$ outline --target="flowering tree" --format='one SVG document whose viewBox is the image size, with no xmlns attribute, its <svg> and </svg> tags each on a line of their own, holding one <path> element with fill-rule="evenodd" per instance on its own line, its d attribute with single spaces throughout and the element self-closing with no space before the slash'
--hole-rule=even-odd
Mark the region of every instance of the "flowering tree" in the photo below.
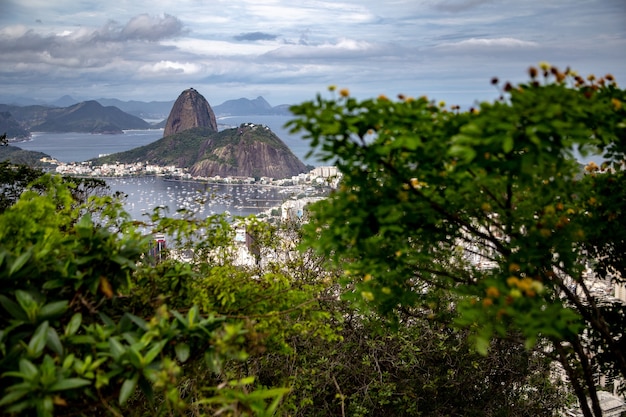
<svg viewBox="0 0 626 417">
<path fill-rule="evenodd" d="M 626 230 L 622 216 L 626 201 L 623 165 L 626 142 L 626 91 L 617 86 L 612 76 L 583 78 L 573 72 L 543 64 L 529 70 L 530 81 L 516 86 L 491 80 L 503 95 L 493 103 L 485 102 L 467 112 L 422 98 L 400 97 L 396 102 L 384 97 L 359 101 L 343 90 L 330 99 L 321 98 L 292 107 L 297 119 L 289 123 L 294 131 L 304 131 L 319 159 L 335 164 L 344 176 L 339 190 L 313 207 L 308 244 L 331 256 L 336 265 L 344 266 L 346 281 L 355 286 L 345 297 L 362 306 L 372 306 L 385 315 L 426 314 L 436 320 L 450 294 L 458 297 L 455 303 L 456 324 L 471 329 L 477 350 L 486 354 L 492 340 L 518 331 L 524 337 L 528 348 L 544 342 L 549 343 L 546 353 L 561 362 L 586 416 L 601 415 L 593 375 L 598 370 L 611 375 L 626 377 L 626 337 L 623 332 L 626 314 L 625 304 L 595 293 L 592 278 L 610 283 L 624 283 Z M 574 156 L 602 153 L 604 165 L 590 163 L 584 169 Z"/>
</svg>

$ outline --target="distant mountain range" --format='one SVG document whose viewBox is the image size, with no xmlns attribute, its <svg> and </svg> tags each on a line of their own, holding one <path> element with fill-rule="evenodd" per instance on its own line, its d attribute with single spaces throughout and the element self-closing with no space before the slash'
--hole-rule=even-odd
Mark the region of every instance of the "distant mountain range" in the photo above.
<svg viewBox="0 0 626 417">
<path fill-rule="evenodd" d="M 211 105 L 217 117 L 224 116 L 269 115 L 289 115 L 289 104 L 283 104 L 276 106 L 271 106 L 262 96 L 252 99 L 242 98 L 226 101 L 219 105 Z M 132 101 L 124 101 L 114 98 L 100 98 L 95 100 L 103 106 L 114 106 L 125 112 L 149 121 L 163 120 L 167 117 L 175 100 L 167 101 L 152 101 L 148 102 L 131 100 Z M 62 108 L 71 106 L 80 102 L 92 100 L 79 100 L 67 95 L 53 101 L 46 102 L 23 97 L 0 95 L 0 102 L 9 105 L 22 107 L 27 106 L 60 107 Z"/>
</svg>

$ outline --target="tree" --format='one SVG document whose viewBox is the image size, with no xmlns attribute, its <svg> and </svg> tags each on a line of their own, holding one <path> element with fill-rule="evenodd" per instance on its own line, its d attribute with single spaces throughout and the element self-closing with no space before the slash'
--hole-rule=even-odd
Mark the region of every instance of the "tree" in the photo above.
<svg viewBox="0 0 626 417">
<path fill-rule="evenodd" d="M 534 350 L 525 350 L 519 336 L 494 342 L 488 356 L 477 355 L 466 338 L 467 331 L 451 329 L 449 325 L 453 315 L 451 299 L 443 300 L 427 314 L 402 312 L 403 318 L 395 329 L 381 325 L 376 315 L 355 308 L 337 296 L 345 289 L 338 281 L 344 269 L 324 268 L 325 254 L 320 255 L 309 249 L 295 251 L 303 236 L 300 220 L 271 224 L 248 220 L 247 231 L 255 236 L 260 261 L 243 274 L 229 273 L 227 290 L 232 300 L 218 310 L 230 315 L 245 314 L 257 323 L 255 334 L 267 334 L 261 349 L 256 349 L 242 366 L 254 370 L 259 382 L 266 386 L 290 386 L 291 390 L 279 408 L 280 415 L 302 416 L 412 416 L 416 415 L 537 416 L 553 415 L 567 402 L 560 385 L 550 383 L 550 364 Z M 258 308 L 277 298 L 282 314 L 250 315 L 251 308 Z M 194 293 L 212 292 L 217 282 L 208 277 L 200 282 Z M 267 292 L 253 297 L 250 289 L 255 282 L 267 286 Z M 295 310 L 283 302 L 298 299 L 301 308 Z M 250 276 L 263 277 L 251 280 Z"/>
<path fill-rule="evenodd" d="M 625 281 L 626 230 L 622 215 L 626 206 L 624 167 L 626 128 L 625 90 L 618 88 L 612 76 L 583 78 L 571 71 L 545 65 L 529 70 L 530 82 L 515 86 L 492 80 L 503 96 L 466 112 L 421 98 L 400 97 L 397 102 L 384 97 L 359 101 L 342 89 L 337 97 L 321 98 L 291 108 L 298 118 L 290 123 L 293 131 L 304 131 L 317 157 L 338 166 L 343 176 L 340 190 L 313 206 L 306 244 L 332 256 L 335 266 L 345 268 L 346 282 L 355 283 L 355 290 L 344 296 L 363 307 L 375 307 L 381 314 L 397 318 L 402 311 L 431 312 L 444 293 L 457 296 L 455 325 L 470 329 L 476 349 L 486 355 L 492 339 L 520 331 L 528 349 L 545 340 L 550 344 L 545 354 L 560 361 L 587 416 L 601 416 L 593 375 L 598 370 L 626 378 L 626 337 L 623 333 L 626 314 L 624 303 L 594 293 L 591 277 L 617 284 Z M 605 162 L 601 168 L 591 162 L 583 171 L 574 155 L 601 151 Z"/>
</svg>

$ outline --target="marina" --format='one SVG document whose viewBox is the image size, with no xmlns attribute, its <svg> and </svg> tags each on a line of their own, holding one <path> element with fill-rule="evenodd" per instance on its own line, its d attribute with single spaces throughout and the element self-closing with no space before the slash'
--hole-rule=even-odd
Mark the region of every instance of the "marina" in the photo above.
<svg viewBox="0 0 626 417">
<path fill-rule="evenodd" d="M 172 217 L 180 217 L 186 214 L 190 214 L 197 219 L 220 213 L 228 213 L 232 216 L 245 216 L 253 214 L 258 214 L 279 206 L 286 201 L 303 194 L 304 190 L 298 186 L 290 186 L 282 187 L 259 185 L 235 184 L 216 184 L 188 181 L 170 181 L 158 176 L 147 177 L 111 178 L 104 179 L 112 191 L 118 191 L 126 195 L 124 206 L 133 219 L 140 220 L 144 219 L 151 215 L 156 208 L 160 209 L 164 215 Z"/>
</svg>

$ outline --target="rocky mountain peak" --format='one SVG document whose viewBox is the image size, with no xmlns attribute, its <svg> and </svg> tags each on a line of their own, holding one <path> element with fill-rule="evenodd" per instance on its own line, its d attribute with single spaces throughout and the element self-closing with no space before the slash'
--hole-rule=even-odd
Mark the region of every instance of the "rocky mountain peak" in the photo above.
<svg viewBox="0 0 626 417">
<path fill-rule="evenodd" d="M 166 123 L 164 130 L 164 137 L 197 127 L 202 127 L 209 128 L 216 132 L 218 131 L 217 126 L 216 117 L 207 100 L 199 93 L 195 89 L 191 88 L 182 92 L 174 103 Z"/>
</svg>

